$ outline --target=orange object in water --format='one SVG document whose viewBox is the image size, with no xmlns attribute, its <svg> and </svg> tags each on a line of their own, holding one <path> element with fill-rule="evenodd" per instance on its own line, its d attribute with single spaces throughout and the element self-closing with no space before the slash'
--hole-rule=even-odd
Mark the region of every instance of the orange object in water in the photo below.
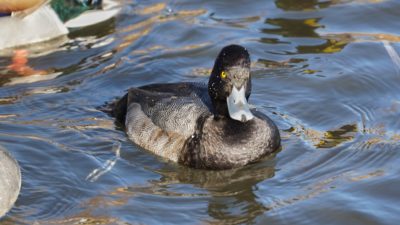
<svg viewBox="0 0 400 225">
<path fill-rule="evenodd" d="M 8 66 L 8 70 L 9 69 L 23 76 L 27 76 L 35 74 L 45 75 L 46 73 L 46 71 L 40 70 L 35 70 L 29 66 L 27 65 L 28 59 L 28 51 L 24 49 L 14 50 L 14 55 L 12 59 L 12 64 Z"/>
</svg>

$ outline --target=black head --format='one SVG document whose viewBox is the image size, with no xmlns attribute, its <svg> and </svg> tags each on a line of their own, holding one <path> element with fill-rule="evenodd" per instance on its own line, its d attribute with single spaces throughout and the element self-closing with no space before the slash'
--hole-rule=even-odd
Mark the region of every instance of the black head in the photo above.
<svg viewBox="0 0 400 225">
<path fill-rule="evenodd" d="M 212 100 L 216 116 L 226 116 L 236 120 L 245 122 L 254 118 L 249 109 L 247 102 L 251 92 L 250 60 L 249 53 L 244 47 L 237 45 L 230 45 L 223 48 L 216 59 L 209 81 L 208 88 L 210 96 Z"/>
</svg>

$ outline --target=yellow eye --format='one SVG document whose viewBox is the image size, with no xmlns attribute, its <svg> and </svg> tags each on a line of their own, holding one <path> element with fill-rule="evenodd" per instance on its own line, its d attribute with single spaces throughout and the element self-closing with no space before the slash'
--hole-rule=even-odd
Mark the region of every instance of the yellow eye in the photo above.
<svg viewBox="0 0 400 225">
<path fill-rule="evenodd" d="M 224 71 L 222 71 L 220 75 L 221 78 L 224 79 L 227 77 L 227 73 Z"/>
</svg>

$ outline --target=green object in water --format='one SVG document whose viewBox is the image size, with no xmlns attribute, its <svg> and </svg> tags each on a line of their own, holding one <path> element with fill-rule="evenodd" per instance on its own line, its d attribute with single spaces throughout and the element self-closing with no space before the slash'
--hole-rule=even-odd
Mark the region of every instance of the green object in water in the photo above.
<svg viewBox="0 0 400 225">
<path fill-rule="evenodd" d="M 55 10 L 59 17 L 63 22 L 67 21 L 79 15 L 85 11 L 91 9 L 95 8 L 101 5 L 101 1 L 83 0 L 51 0 L 51 7 Z"/>
</svg>

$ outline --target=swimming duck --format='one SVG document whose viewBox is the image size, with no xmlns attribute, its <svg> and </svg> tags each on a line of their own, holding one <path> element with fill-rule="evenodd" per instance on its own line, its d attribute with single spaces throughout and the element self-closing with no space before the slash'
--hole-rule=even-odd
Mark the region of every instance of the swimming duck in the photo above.
<svg viewBox="0 0 400 225">
<path fill-rule="evenodd" d="M 46 41 L 63 36 L 69 33 L 69 29 L 78 28 L 93 25 L 104 21 L 114 16 L 119 12 L 120 8 L 117 3 L 111 0 L 30 0 L 23 1 L 6 1 L 0 3 L 0 29 L 2 32 L 2 36 L 0 39 L 0 49 L 13 48 L 19 46 L 31 44 Z"/>
<path fill-rule="evenodd" d="M 255 162 L 264 156 L 277 150 L 280 145 L 280 135 L 275 123 L 265 115 L 249 107 L 248 102 L 251 91 L 250 58 L 248 52 L 244 47 L 237 45 L 229 45 L 222 49 L 215 61 L 208 84 L 190 82 L 182 83 L 153 84 L 129 89 L 127 94 L 114 104 L 112 115 L 125 126 L 128 137 L 138 145 L 160 156 L 170 160 L 190 167 L 206 169 L 227 169 L 241 166 Z"/>
<path fill-rule="evenodd" d="M 0 148 L 0 207 L 0 218 L 4 215 L 11 209 L 15 202 L 19 194 L 21 185 L 21 175 L 19 166 L 16 160 L 4 149 Z"/>
</svg>

